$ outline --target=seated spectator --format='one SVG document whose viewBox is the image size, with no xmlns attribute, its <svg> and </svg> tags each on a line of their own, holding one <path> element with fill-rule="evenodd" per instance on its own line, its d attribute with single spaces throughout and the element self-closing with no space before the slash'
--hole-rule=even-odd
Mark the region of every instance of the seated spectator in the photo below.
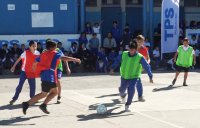
<svg viewBox="0 0 200 128">
<path fill-rule="evenodd" d="M 115 39 L 113 38 L 111 33 L 109 32 L 107 36 L 104 40 L 103 43 L 103 47 L 105 48 L 105 52 L 107 56 L 110 52 L 111 50 L 112 49 L 117 47 Z"/>
<path fill-rule="evenodd" d="M 64 53 L 65 50 L 62 45 L 62 42 L 58 42 L 57 47 Z"/>
<path fill-rule="evenodd" d="M 82 62 L 84 69 L 85 72 L 90 72 L 95 70 L 94 64 L 95 64 L 92 59 L 96 59 L 94 58 L 93 58 L 92 54 L 90 52 L 85 46 L 86 45 L 82 44 L 79 46 L 78 53 L 78 57 Z"/>
<path fill-rule="evenodd" d="M 190 44 L 193 48 L 196 44 L 197 46 L 197 39 L 196 35 L 192 35 L 190 42 Z"/>
<path fill-rule="evenodd" d="M 75 42 L 73 42 L 71 46 L 70 51 L 73 57 L 77 57 L 78 47 L 77 43 Z"/>
<path fill-rule="evenodd" d="M 41 52 L 40 53 L 40 55 L 43 51 L 43 50 L 42 46 L 40 42 L 38 42 L 37 45 L 37 51 Z"/>
<path fill-rule="evenodd" d="M 96 56 L 98 53 L 100 42 L 98 38 L 97 39 L 97 34 L 95 33 L 93 33 L 93 35 L 91 39 L 89 41 L 89 47 L 92 53 L 94 53 Z"/>
<path fill-rule="evenodd" d="M 79 42 L 79 46 L 80 45 L 84 44 L 85 46 L 86 47 L 87 47 L 88 41 L 87 36 L 86 38 L 86 33 L 82 32 L 84 33 L 81 33 L 81 34 L 78 41 Z"/>
<path fill-rule="evenodd" d="M 108 61 L 105 53 L 105 49 L 102 47 L 98 53 L 96 67 L 96 71 L 100 73 L 101 71 L 101 73 L 104 72 L 106 73 L 107 71 L 107 67 Z"/>
<path fill-rule="evenodd" d="M 8 45 L 7 44 L 3 44 L 1 51 L 0 49 L 0 53 L 1 63 L 2 63 L 4 68 L 6 69 L 10 69 L 12 64 L 13 64 L 13 61 L 11 57 L 11 52 L 8 48 Z"/>
<path fill-rule="evenodd" d="M 108 56 L 108 66 L 112 65 L 115 61 L 117 57 L 117 52 L 116 54 L 115 49 L 112 49 Z"/>
<path fill-rule="evenodd" d="M 25 44 L 21 44 L 20 52 L 20 56 L 26 49 L 26 48 Z"/>
<path fill-rule="evenodd" d="M 18 49 L 18 44 L 14 43 L 12 48 L 11 49 L 11 55 L 12 59 L 17 59 L 21 54 L 20 55 L 21 51 L 19 47 Z"/>
<path fill-rule="evenodd" d="M 160 67 L 159 66 L 160 60 L 160 54 L 159 47 L 156 47 L 153 51 L 153 60 L 155 60 L 156 64 L 156 68 Z"/>
<path fill-rule="evenodd" d="M 91 26 L 91 23 L 89 22 L 87 22 L 85 26 L 85 28 L 84 32 L 87 34 L 93 34 L 93 30 Z"/>
</svg>

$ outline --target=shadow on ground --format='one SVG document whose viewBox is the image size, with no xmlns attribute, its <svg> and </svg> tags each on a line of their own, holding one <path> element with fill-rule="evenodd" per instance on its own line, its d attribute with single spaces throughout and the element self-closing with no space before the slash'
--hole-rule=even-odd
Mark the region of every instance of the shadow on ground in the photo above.
<svg viewBox="0 0 200 128">
<path fill-rule="evenodd" d="M 115 108 L 108 110 L 106 114 L 98 115 L 100 114 L 94 113 L 87 115 L 77 115 L 78 121 L 86 121 L 98 119 L 102 119 L 111 118 L 120 117 L 134 115 L 129 113 L 125 114 L 127 113 L 125 111 L 121 111 L 116 113 L 111 112 L 119 108 L 121 107 L 115 107 Z"/>
<path fill-rule="evenodd" d="M 29 124 L 20 124 L 20 123 L 33 119 L 43 117 L 48 115 L 43 115 L 41 116 L 35 116 L 26 118 L 20 117 L 22 116 L 11 118 L 12 119 L 2 120 L 0 122 L 0 127 L 1 125 L 5 125 L 8 126 L 6 125 L 17 126 L 32 125 L 35 125 L 35 123 Z"/>
<path fill-rule="evenodd" d="M 155 88 L 151 91 L 153 92 L 166 91 L 167 91 L 180 88 L 184 86 L 176 86 L 168 85 L 170 86 L 159 88 Z"/>
</svg>

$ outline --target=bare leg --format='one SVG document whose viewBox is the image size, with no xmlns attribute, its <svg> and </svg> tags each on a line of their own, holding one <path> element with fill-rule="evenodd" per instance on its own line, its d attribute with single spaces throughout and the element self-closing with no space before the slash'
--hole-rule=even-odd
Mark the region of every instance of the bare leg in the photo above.
<svg viewBox="0 0 200 128">
<path fill-rule="evenodd" d="M 172 85 L 174 85 L 175 84 L 178 77 L 180 73 L 181 72 L 176 72 L 174 80 L 172 81 Z"/>
<path fill-rule="evenodd" d="M 186 81 L 188 76 L 188 72 L 185 72 L 184 75 L 184 81 L 183 85 L 186 86 L 187 86 Z"/>
<path fill-rule="evenodd" d="M 59 79 L 57 84 L 58 90 L 58 96 L 61 96 L 61 86 L 60 81 Z"/>
<path fill-rule="evenodd" d="M 44 104 L 48 104 L 48 102 L 50 102 L 58 93 L 57 88 L 52 88 L 50 91 L 50 92 L 44 102 Z"/>
<path fill-rule="evenodd" d="M 176 72 L 174 80 L 175 79 L 177 79 L 180 73 L 181 72 Z"/>
<path fill-rule="evenodd" d="M 48 93 L 46 92 L 42 92 L 36 95 L 28 101 L 28 104 L 31 105 L 38 101 L 39 100 L 46 97 Z"/>
</svg>

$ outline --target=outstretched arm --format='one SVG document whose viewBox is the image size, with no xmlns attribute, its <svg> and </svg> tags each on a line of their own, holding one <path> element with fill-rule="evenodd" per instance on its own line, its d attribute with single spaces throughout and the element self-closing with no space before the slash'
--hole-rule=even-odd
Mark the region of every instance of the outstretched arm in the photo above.
<svg viewBox="0 0 200 128">
<path fill-rule="evenodd" d="M 64 61 L 66 61 L 70 62 L 70 61 L 79 63 L 80 65 L 81 61 L 81 60 L 77 58 L 70 57 L 66 56 L 62 56 L 60 59 Z"/>
<path fill-rule="evenodd" d="M 20 62 L 22 58 L 20 57 L 19 57 L 10 70 L 12 72 L 14 72 L 16 65 Z"/>
</svg>

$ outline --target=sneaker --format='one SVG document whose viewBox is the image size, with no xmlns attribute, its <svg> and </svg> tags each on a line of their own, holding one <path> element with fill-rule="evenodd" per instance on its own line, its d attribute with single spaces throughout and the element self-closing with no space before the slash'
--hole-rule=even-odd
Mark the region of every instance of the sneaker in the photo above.
<svg viewBox="0 0 200 128">
<path fill-rule="evenodd" d="M 172 82 L 172 86 L 173 85 L 176 83 L 176 79 L 175 78 Z"/>
<path fill-rule="evenodd" d="M 184 81 L 183 86 L 188 86 Z"/>
<path fill-rule="evenodd" d="M 50 114 L 50 113 L 47 109 L 47 105 L 46 104 L 42 104 L 38 107 L 46 114 Z"/>
<path fill-rule="evenodd" d="M 57 99 L 57 104 L 60 104 L 61 102 L 61 96 L 58 96 Z"/>
<path fill-rule="evenodd" d="M 121 98 L 121 103 L 124 104 L 126 103 L 126 93 L 124 96 L 120 96 Z"/>
<path fill-rule="evenodd" d="M 145 98 L 144 100 L 143 96 L 139 97 L 138 96 L 138 101 L 141 102 L 145 102 Z"/>
<path fill-rule="evenodd" d="M 16 100 L 12 100 L 8 103 L 11 105 L 13 105 L 14 104 Z"/>
<path fill-rule="evenodd" d="M 125 105 L 125 112 L 131 112 L 130 108 L 129 110 L 129 105 Z"/>
<path fill-rule="evenodd" d="M 29 106 L 28 102 L 23 102 L 22 104 L 23 114 L 26 115 L 26 112 Z"/>
</svg>

